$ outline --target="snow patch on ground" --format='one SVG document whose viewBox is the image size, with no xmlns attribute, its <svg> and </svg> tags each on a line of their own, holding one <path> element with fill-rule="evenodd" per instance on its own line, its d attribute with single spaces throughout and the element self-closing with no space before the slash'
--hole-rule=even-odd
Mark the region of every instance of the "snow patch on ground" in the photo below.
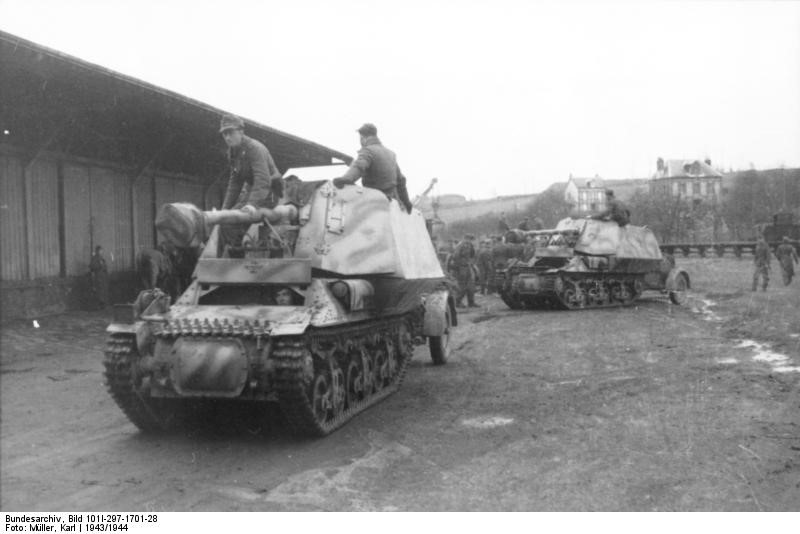
<svg viewBox="0 0 800 534">
<path fill-rule="evenodd" d="M 800 367 L 798 366 L 775 366 L 777 367 L 773 367 L 773 371 L 777 373 L 785 373 L 796 372 L 800 373 Z"/>
<path fill-rule="evenodd" d="M 511 418 L 498 416 L 484 416 L 462 420 L 462 425 L 473 428 L 484 429 L 492 428 L 500 426 L 504 426 L 513 423 L 515 419 Z"/>
<path fill-rule="evenodd" d="M 739 363 L 738 359 L 731 357 L 727 357 L 729 358 L 723 358 L 717 359 L 717 363 L 722 364 L 735 364 Z"/>
<path fill-rule="evenodd" d="M 800 367 L 787 365 L 792 362 L 789 356 L 771 350 L 770 346 L 753 340 L 746 339 L 740 341 L 734 348 L 751 349 L 754 354 L 752 358 L 754 361 L 767 363 L 771 365 L 774 372 L 782 373 L 795 372 L 800 372 Z"/>
<path fill-rule="evenodd" d="M 717 305 L 715 301 L 708 299 L 696 299 L 692 304 L 692 311 L 693 311 L 702 315 L 704 320 L 715 322 L 722 322 L 724 319 L 710 308 Z"/>
</svg>

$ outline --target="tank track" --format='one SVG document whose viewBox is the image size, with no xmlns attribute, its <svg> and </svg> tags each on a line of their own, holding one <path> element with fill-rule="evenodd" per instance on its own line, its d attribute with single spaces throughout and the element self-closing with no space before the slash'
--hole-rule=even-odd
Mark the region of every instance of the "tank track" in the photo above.
<svg viewBox="0 0 800 534">
<path fill-rule="evenodd" d="M 643 291 L 643 279 L 641 275 L 627 274 L 609 274 L 598 276 L 594 273 L 573 273 L 554 275 L 542 275 L 542 292 L 535 295 L 520 293 L 511 289 L 509 282 L 501 289 L 500 296 L 510 308 L 516 310 L 528 308 L 557 308 L 569 310 L 604 308 L 626 306 L 633 304 Z"/>
<path fill-rule="evenodd" d="M 178 415 L 177 407 L 178 400 L 145 399 L 140 396 L 136 388 L 140 386 L 136 370 L 136 361 L 139 357 L 136 345 L 136 339 L 134 334 L 113 333 L 109 335 L 104 356 L 105 375 L 107 388 L 113 399 L 130 421 L 142 430 L 148 432 L 157 432 L 171 429 L 177 421 Z"/>
<path fill-rule="evenodd" d="M 414 349 L 413 333 L 417 330 L 416 320 L 422 315 L 414 312 L 406 315 L 351 325 L 308 331 L 303 335 L 274 338 L 270 359 L 275 371 L 273 383 L 282 412 L 297 434 L 317 437 L 326 435 L 340 427 L 359 413 L 399 390 Z M 172 431 L 185 421 L 184 399 L 165 399 L 142 396 L 138 390 L 143 387 L 137 371 L 138 353 L 134 334 L 113 333 L 108 336 L 104 360 L 107 389 L 116 403 L 132 423 L 145 432 Z M 354 366 L 361 376 L 353 378 L 351 370 Z M 309 356 L 313 373 L 309 374 Z"/>
<path fill-rule="evenodd" d="M 399 389 L 413 352 L 411 317 L 392 318 L 357 325 L 308 331 L 305 335 L 274 339 L 275 347 L 271 356 L 276 372 L 275 384 L 281 409 L 292 428 L 299 434 L 318 437 L 329 434 L 366 409 L 382 400 Z M 308 356 L 313 360 L 313 376 L 308 376 Z M 361 378 L 353 378 L 351 371 L 355 367 Z"/>
</svg>

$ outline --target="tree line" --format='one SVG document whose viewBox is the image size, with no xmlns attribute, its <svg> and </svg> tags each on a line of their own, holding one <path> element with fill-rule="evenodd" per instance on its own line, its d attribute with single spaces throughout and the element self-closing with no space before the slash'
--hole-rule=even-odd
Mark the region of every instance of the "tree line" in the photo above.
<svg viewBox="0 0 800 534">
<path fill-rule="evenodd" d="M 781 212 L 793 212 L 796 222 L 800 223 L 800 169 L 774 169 L 762 171 L 750 170 L 737 172 L 725 179 L 721 198 L 717 203 L 707 200 L 699 201 L 678 197 L 669 197 L 640 190 L 624 203 L 631 211 L 631 224 L 650 227 L 661 243 L 694 242 L 755 241 L 758 225 L 771 222 L 774 214 Z M 564 184 L 554 184 L 527 204 L 524 209 L 515 213 L 507 221 L 513 228 L 525 216 L 541 218 L 547 228 L 555 227 L 558 221 L 574 213 L 571 206 L 564 198 Z M 442 239 L 458 239 L 469 233 L 479 236 L 497 235 L 499 213 L 489 213 L 480 216 L 447 224 L 439 232 Z"/>
</svg>

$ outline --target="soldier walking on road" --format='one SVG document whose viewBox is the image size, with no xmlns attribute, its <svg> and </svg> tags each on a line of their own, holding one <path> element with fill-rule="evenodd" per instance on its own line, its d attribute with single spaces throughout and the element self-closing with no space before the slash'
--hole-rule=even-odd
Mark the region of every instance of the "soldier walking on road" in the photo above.
<svg viewBox="0 0 800 534">
<path fill-rule="evenodd" d="M 771 269 L 771 256 L 769 246 L 762 235 L 758 239 L 754 253 L 754 269 L 752 291 L 756 291 L 757 289 L 759 277 L 763 279 L 762 291 L 766 291 L 769 281 L 769 272 Z"/>
<path fill-rule="evenodd" d="M 776 248 L 775 255 L 781 267 L 782 271 L 783 282 L 785 286 L 788 286 L 791 282 L 794 275 L 794 264 L 799 262 L 797 253 L 788 236 L 783 236 L 783 243 Z"/>
<path fill-rule="evenodd" d="M 475 277 L 473 269 L 476 259 L 476 251 L 473 243 L 474 239 L 474 235 L 468 234 L 461 243 L 459 243 L 448 262 L 448 270 L 452 273 L 458 284 L 458 294 L 456 300 L 457 307 L 463 307 L 463 300 L 466 295 L 468 307 L 477 307 L 474 301 L 475 283 Z"/>
<path fill-rule="evenodd" d="M 90 262 L 89 269 L 91 289 L 96 300 L 97 305 L 99 309 L 105 308 L 109 303 L 109 291 L 108 270 L 106 261 L 102 253 L 102 247 L 97 245 Z"/>
</svg>

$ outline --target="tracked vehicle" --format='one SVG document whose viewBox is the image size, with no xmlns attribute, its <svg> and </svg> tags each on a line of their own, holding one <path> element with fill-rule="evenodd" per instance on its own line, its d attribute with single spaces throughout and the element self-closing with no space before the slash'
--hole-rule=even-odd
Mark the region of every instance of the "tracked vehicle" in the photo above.
<svg viewBox="0 0 800 534">
<path fill-rule="evenodd" d="M 142 292 L 134 305 L 118 310 L 123 316 L 108 327 L 105 373 L 110 394 L 133 423 L 145 431 L 170 429 L 181 423 L 186 413 L 212 398 L 259 405 L 276 404 L 297 434 L 324 436 L 398 389 L 416 344 L 428 342 L 433 363 L 442 365 L 448 356 L 450 332 L 458 317 L 420 212 L 407 213 L 379 191 L 353 186 L 338 189 L 328 181 L 308 188 L 304 200 L 269 208 L 204 212 L 188 204 L 163 205 L 155 226 L 175 246 L 204 246 L 189 288 L 172 304 L 159 292 Z M 240 245 L 224 244 L 225 223 L 250 226 Z"/>
<path fill-rule="evenodd" d="M 673 303 L 682 304 L 690 285 L 689 275 L 683 270 L 676 268 L 672 256 L 662 256 L 657 240 L 650 229 L 629 225 L 621 227 L 616 222 L 568 218 L 559 222 L 555 229 L 525 232 L 526 236 L 533 239 L 536 245 L 533 257 L 526 261 L 514 259 L 497 272 L 500 297 L 512 309 L 542 307 L 568 309 L 582 309 L 630 305 L 646 290 L 653 289 L 668 293 Z"/>
</svg>

